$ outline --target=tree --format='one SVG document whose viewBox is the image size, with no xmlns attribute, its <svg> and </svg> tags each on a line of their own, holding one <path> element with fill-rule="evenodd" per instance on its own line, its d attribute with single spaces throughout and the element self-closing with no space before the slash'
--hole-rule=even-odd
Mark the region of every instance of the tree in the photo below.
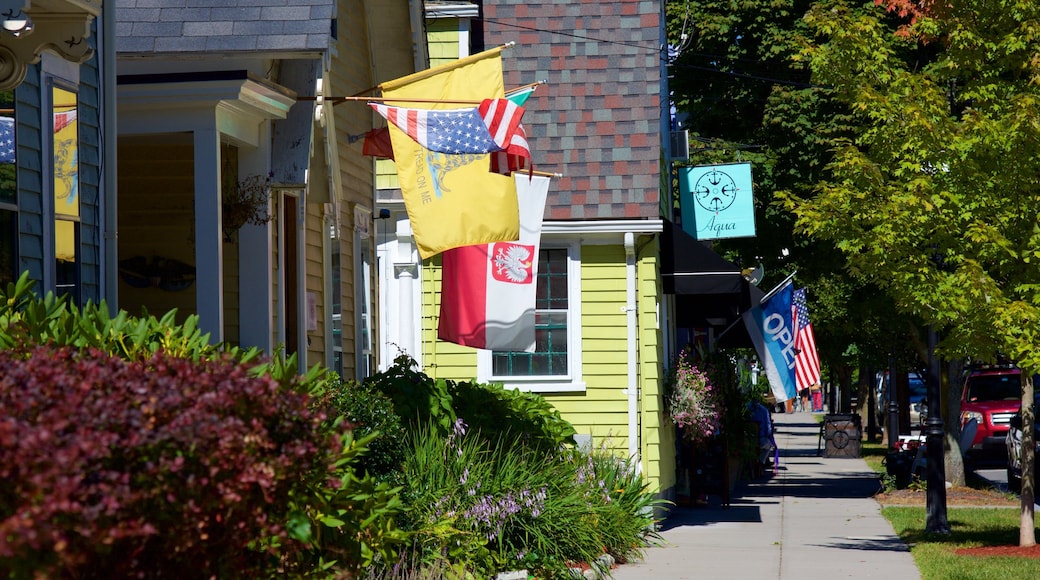
<svg viewBox="0 0 1040 580">
<path fill-rule="evenodd" d="M 989 360 L 1002 353 L 1023 368 L 1024 454 L 1020 546 L 1035 545 L 1033 521 L 1033 374 L 1040 371 L 1040 157 L 1040 6 L 1029 0 L 986 1 L 952 0 L 942 3 L 901 3 L 892 14 L 841 0 L 818 2 L 805 18 L 817 35 L 802 54 L 813 70 L 813 82 L 826 85 L 859 116 L 864 130 L 837 145 L 827 178 L 817 183 L 813 197 L 784 196 L 785 204 L 797 214 L 796 230 L 833 243 L 843 252 L 851 270 L 880 286 L 902 309 L 941 330 L 943 353 Z M 893 35 L 893 20 L 901 26 Z"/>
<path fill-rule="evenodd" d="M 849 139 L 857 131 L 851 107 L 835 98 L 831 89 L 813 83 L 807 63 L 792 59 L 801 50 L 803 39 L 812 32 L 803 17 L 812 5 L 811 0 L 699 0 L 667 3 L 669 42 L 675 49 L 669 69 L 669 83 L 676 109 L 691 134 L 691 165 L 740 161 L 753 163 L 757 237 L 720 240 L 713 249 L 746 268 L 764 264 L 768 288 L 796 270 L 799 285 L 809 286 L 809 301 L 822 362 L 848 385 L 858 368 L 886 368 L 890 354 L 905 362 L 915 327 L 906 316 L 896 317 L 894 302 L 870 281 L 850 277 L 842 256 L 830 241 L 794 234 L 794 214 L 776 203 L 776 192 L 785 190 L 808 196 L 814 183 L 822 178 L 836 139 Z"/>
</svg>

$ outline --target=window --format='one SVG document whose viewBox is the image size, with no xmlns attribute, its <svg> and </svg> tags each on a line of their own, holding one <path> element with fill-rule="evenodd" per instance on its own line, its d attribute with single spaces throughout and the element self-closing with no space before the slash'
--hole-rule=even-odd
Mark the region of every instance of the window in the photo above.
<svg viewBox="0 0 1040 580">
<path fill-rule="evenodd" d="M 18 275 L 17 228 L 17 200 L 15 128 L 14 95 L 12 91 L 0 91 L 0 287 L 16 280 Z"/>
<path fill-rule="evenodd" d="M 581 357 L 580 348 L 580 266 L 577 243 L 569 246 L 548 246 L 540 249 L 539 256 L 535 319 L 535 352 L 518 352 L 482 351 L 478 357 L 478 380 L 504 383 L 508 387 L 541 392 L 579 391 L 584 389 L 580 374 Z"/>
<path fill-rule="evenodd" d="M 69 296 L 73 303 L 79 304 L 80 228 L 79 163 L 78 155 L 79 149 L 78 94 L 54 84 L 51 90 L 51 107 L 53 114 L 52 152 L 54 220 L 55 294 L 59 296 Z"/>
</svg>

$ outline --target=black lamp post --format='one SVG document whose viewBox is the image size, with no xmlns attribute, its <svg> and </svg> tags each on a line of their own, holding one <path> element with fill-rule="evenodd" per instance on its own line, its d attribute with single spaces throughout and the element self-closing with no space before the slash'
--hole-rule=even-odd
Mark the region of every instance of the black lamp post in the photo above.
<svg viewBox="0 0 1040 580">
<path fill-rule="evenodd" d="M 895 366 L 894 357 L 890 357 L 889 366 L 889 370 L 886 387 L 888 399 L 886 427 L 889 448 L 894 448 L 899 438 L 900 433 L 899 426 L 899 414 L 898 405 L 896 400 L 895 377 L 896 370 Z"/>
<path fill-rule="evenodd" d="M 929 360 L 927 390 L 928 417 L 925 425 L 926 441 L 927 478 L 926 507 L 926 532 L 947 534 L 951 532 L 947 519 L 946 483 L 944 457 L 944 425 L 941 417 L 940 386 L 940 365 L 935 353 L 938 337 L 935 328 L 929 325 L 928 334 L 928 350 Z"/>
</svg>

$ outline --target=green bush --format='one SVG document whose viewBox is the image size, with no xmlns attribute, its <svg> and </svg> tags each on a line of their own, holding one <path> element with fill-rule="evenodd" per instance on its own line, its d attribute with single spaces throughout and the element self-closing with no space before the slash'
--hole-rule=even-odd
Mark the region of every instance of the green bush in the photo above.
<svg viewBox="0 0 1040 580">
<path fill-rule="evenodd" d="M 393 403 L 394 409 L 408 430 L 421 429 L 431 422 L 442 436 L 448 436 L 457 419 L 461 418 L 473 430 L 495 438 L 505 436 L 522 440 L 525 445 L 539 447 L 545 450 L 554 450 L 563 445 L 573 445 L 575 430 L 570 423 L 562 419 L 558 411 L 538 394 L 506 389 L 500 385 L 433 379 L 418 370 L 415 361 L 406 355 L 400 355 L 389 369 L 365 380 L 365 385 L 388 396 Z"/>
<path fill-rule="evenodd" d="M 395 359 L 394 363 L 385 371 L 364 379 L 364 385 L 384 394 L 392 401 L 395 412 L 400 418 L 406 429 L 415 431 L 431 421 L 441 435 L 448 435 L 456 419 L 447 383 L 442 380 L 436 381 L 417 369 L 417 364 L 409 355 L 402 354 Z"/>
<path fill-rule="evenodd" d="M 537 394 L 504 388 L 500 385 L 465 382 L 456 383 L 449 381 L 448 388 L 455 414 L 466 422 L 471 430 L 498 436 L 505 434 L 522 439 L 524 444 L 552 452 L 564 445 L 574 445 L 575 430 L 570 423 L 562 419 L 558 411 L 543 397 Z"/>
<path fill-rule="evenodd" d="M 322 386 L 321 405 L 328 410 L 329 416 L 348 422 L 357 437 L 373 436 L 367 446 L 367 451 L 358 457 L 354 467 L 360 473 L 368 472 L 378 480 L 397 485 L 403 484 L 403 467 L 406 445 L 406 433 L 389 397 L 368 384 L 352 381 L 344 382 L 339 376 L 331 375 Z"/>
<path fill-rule="evenodd" d="M 306 549 L 294 551 L 283 562 L 282 575 L 309 577 L 319 572 L 345 571 L 355 576 L 361 569 L 371 567 L 375 561 L 394 561 L 398 556 L 397 549 L 408 541 L 410 534 L 396 526 L 396 518 L 401 517 L 405 506 L 399 496 L 401 488 L 376 480 L 371 474 L 357 469 L 356 465 L 367 450 L 366 446 L 375 438 L 375 433 L 355 440 L 352 432 L 348 432 L 343 451 L 336 462 L 337 485 L 317 485 L 299 502 L 293 504 L 289 522 L 289 536 L 307 545 Z"/>
<path fill-rule="evenodd" d="M 172 310 L 159 319 L 147 314 L 136 318 L 121 310 L 112 318 L 105 303 L 87 303 L 81 310 L 50 293 L 41 299 L 33 293 L 33 283 L 25 271 L 18 280 L 0 289 L 0 349 L 30 349 L 36 345 L 49 344 L 82 348 L 95 348 L 127 360 L 144 360 L 160 350 L 171 356 L 195 360 L 215 358 L 225 353 L 235 360 L 246 362 L 258 359 L 261 352 L 257 349 L 242 350 L 236 347 L 209 344 L 210 336 L 198 329 L 198 315 L 189 316 L 182 324 L 176 324 L 176 311 Z"/>
</svg>

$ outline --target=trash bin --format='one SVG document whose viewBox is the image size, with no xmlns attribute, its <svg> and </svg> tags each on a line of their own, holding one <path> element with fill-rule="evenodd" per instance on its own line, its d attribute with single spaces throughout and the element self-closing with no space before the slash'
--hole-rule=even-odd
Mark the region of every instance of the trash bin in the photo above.
<svg viewBox="0 0 1040 580">
<path fill-rule="evenodd" d="M 824 457 L 835 458 L 861 458 L 861 421 L 858 414 L 829 414 L 824 416 L 822 427 L 822 436 L 825 442 Z"/>
<path fill-rule="evenodd" d="M 912 477 L 912 466 L 915 458 L 915 454 L 911 452 L 903 450 L 890 450 L 886 453 L 885 462 L 884 460 L 887 474 L 893 477 L 896 489 L 906 489 L 910 484 Z"/>
</svg>

